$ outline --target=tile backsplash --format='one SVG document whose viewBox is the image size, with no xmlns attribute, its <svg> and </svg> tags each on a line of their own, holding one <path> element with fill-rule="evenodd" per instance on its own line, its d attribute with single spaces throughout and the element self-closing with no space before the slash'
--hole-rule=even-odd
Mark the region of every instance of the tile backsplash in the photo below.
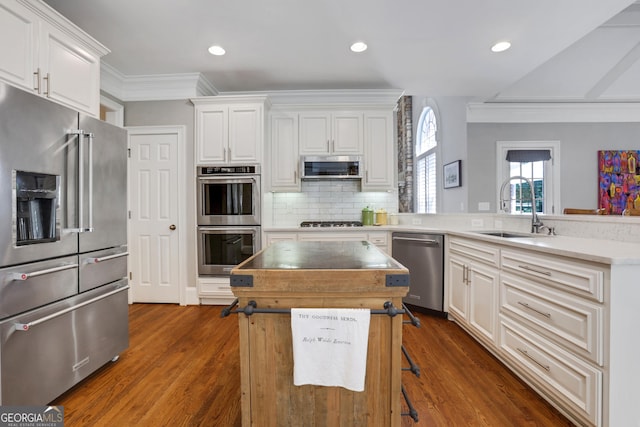
<svg viewBox="0 0 640 427">
<path fill-rule="evenodd" d="M 265 217 L 271 216 L 269 225 L 278 226 L 297 226 L 301 221 L 314 220 L 318 221 L 333 220 L 361 220 L 361 212 L 364 207 L 369 206 L 375 210 L 384 209 L 389 213 L 397 213 L 398 205 L 398 198 L 397 191 L 391 192 L 362 192 L 360 181 L 354 180 L 320 180 L 316 181 L 302 181 L 302 191 L 298 193 L 269 193 L 265 198 Z"/>
</svg>

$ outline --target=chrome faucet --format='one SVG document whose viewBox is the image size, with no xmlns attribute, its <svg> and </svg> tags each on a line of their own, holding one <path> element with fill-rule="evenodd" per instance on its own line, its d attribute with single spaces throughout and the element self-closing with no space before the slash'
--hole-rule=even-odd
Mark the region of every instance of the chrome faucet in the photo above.
<svg viewBox="0 0 640 427">
<path fill-rule="evenodd" d="M 533 182 L 528 178 L 521 176 L 512 176 L 505 180 L 502 184 L 500 191 L 500 209 L 505 212 L 509 212 L 507 201 L 511 199 L 503 199 L 503 193 L 505 188 L 512 180 L 517 179 L 525 181 L 529 184 L 530 188 L 531 198 L 532 222 L 531 227 L 531 233 L 539 233 L 540 229 L 544 224 L 540 220 L 536 212 L 535 201 L 535 196 Z"/>
</svg>

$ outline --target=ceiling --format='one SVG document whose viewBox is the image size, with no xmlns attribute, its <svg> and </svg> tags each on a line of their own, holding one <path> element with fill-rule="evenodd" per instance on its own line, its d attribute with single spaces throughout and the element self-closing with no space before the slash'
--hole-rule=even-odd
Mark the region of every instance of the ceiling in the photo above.
<svg viewBox="0 0 640 427">
<path fill-rule="evenodd" d="M 509 0 L 333 0 L 311 1 L 289 0 L 192 0 L 186 2 L 160 0 L 46 0 L 44 1 L 112 50 L 102 61 L 126 76 L 147 76 L 163 74 L 200 73 L 220 92 L 243 91 L 346 89 L 403 89 L 408 95 L 461 96 L 488 101 L 640 101 L 640 2 L 631 0 L 539 0 L 526 2 Z M 498 54 L 490 52 L 491 44 L 504 39 L 511 41 L 513 48 Z M 365 41 L 370 48 L 360 55 L 349 52 L 349 44 L 359 40 Z M 228 54 L 220 57 L 210 55 L 206 49 L 214 43 L 223 46 Z"/>
</svg>

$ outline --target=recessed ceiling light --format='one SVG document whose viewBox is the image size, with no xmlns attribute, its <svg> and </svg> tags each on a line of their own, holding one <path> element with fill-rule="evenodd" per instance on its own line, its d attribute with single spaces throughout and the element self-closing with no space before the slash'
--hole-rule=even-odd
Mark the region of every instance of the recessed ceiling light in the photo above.
<svg viewBox="0 0 640 427">
<path fill-rule="evenodd" d="M 209 46 L 208 51 L 213 55 L 220 56 L 225 54 L 226 53 L 225 49 L 220 46 L 214 45 L 210 47 Z"/>
<path fill-rule="evenodd" d="M 495 44 L 491 47 L 491 51 L 494 52 L 501 52 L 506 50 L 510 48 L 511 47 L 511 43 L 507 41 L 502 41 Z"/>
<path fill-rule="evenodd" d="M 365 51 L 367 48 L 367 47 L 366 43 L 362 42 L 357 42 L 351 45 L 350 50 L 356 53 L 360 53 Z"/>
</svg>

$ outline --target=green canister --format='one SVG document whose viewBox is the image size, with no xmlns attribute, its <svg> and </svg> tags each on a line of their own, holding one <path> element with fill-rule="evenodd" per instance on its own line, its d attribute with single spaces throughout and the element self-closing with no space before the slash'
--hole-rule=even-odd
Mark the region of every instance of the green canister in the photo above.
<svg viewBox="0 0 640 427">
<path fill-rule="evenodd" d="M 374 221 L 374 213 L 373 209 L 368 206 L 366 206 L 362 211 L 362 224 L 366 226 L 367 225 L 373 225 Z"/>
</svg>

